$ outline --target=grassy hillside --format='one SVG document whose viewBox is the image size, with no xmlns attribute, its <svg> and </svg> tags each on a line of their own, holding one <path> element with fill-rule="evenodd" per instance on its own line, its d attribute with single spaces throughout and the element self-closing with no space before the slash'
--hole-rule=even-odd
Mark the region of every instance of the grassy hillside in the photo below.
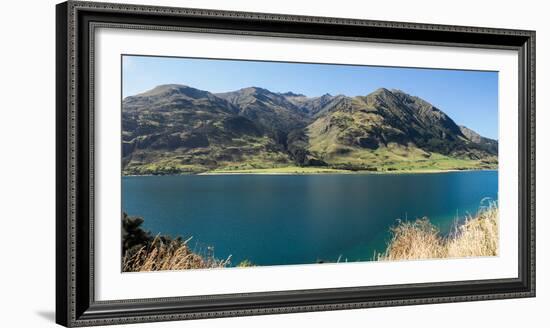
<svg viewBox="0 0 550 328">
<path fill-rule="evenodd" d="M 207 175 L 209 174 L 213 175 L 218 174 L 339 174 L 352 173 L 348 170 L 327 168 L 328 167 L 311 167 L 289 166 L 279 166 L 281 167 L 261 168 L 248 168 L 242 167 L 238 168 L 230 167 L 226 167 L 202 173 Z"/>
<path fill-rule="evenodd" d="M 318 173 L 348 171 L 380 172 L 497 169 L 498 142 L 481 136 L 474 131 L 458 125 L 442 111 L 421 99 L 396 90 L 379 89 L 366 96 L 323 95 L 319 97 L 308 97 L 290 92 L 282 94 L 255 87 L 220 94 L 216 94 L 182 85 L 162 85 L 144 93 L 125 98 L 123 102 L 122 123 L 122 165 L 124 175 L 177 174 L 192 174 L 210 172 L 275 172 Z"/>
<path fill-rule="evenodd" d="M 481 139 L 470 130 L 462 129 L 479 142 L 475 144 L 466 135 L 454 133 L 453 138 L 439 138 L 429 125 L 420 125 L 421 118 L 411 117 L 403 118 L 404 115 L 387 104 L 397 101 L 394 94 L 386 90 L 382 90 L 365 97 L 357 97 L 343 107 L 317 119 L 306 128 L 309 152 L 332 167 L 357 170 L 398 171 L 470 170 L 475 169 L 497 169 L 498 162 L 496 150 L 486 145 L 490 143 L 486 138 Z M 460 127 L 448 123 L 449 118 L 437 111 L 437 119 L 448 120 L 437 129 L 443 129 L 447 125 L 451 125 L 450 129 L 460 130 Z M 439 143 L 456 146 L 451 149 L 447 149 Z M 405 123 L 395 124 L 396 119 L 414 123 Z M 423 107 L 432 106 L 418 100 Z M 414 128 L 412 132 L 406 130 Z M 479 144 L 483 140 L 483 145 Z"/>
<path fill-rule="evenodd" d="M 293 165 L 288 155 L 284 152 L 269 138 L 265 136 L 243 136 L 226 140 L 223 144 L 212 144 L 207 147 L 196 147 L 189 149 L 174 149 L 168 152 L 163 149 L 136 149 L 128 160 L 123 170 L 124 175 L 184 174 L 208 172 L 219 168 L 234 169 L 245 169 L 268 168 Z"/>
<path fill-rule="evenodd" d="M 498 166 L 496 159 L 483 159 L 477 160 L 460 158 L 456 158 L 436 153 L 429 153 L 411 145 L 407 147 L 395 144 L 391 144 L 386 147 L 381 147 L 375 150 L 366 150 L 358 148 L 348 148 L 330 153 L 318 153 L 312 150 L 313 153 L 328 163 L 330 167 L 361 171 L 361 170 L 382 172 L 407 171 L 430 171 L 492 169 L 496 169 Z"/>
</svg>

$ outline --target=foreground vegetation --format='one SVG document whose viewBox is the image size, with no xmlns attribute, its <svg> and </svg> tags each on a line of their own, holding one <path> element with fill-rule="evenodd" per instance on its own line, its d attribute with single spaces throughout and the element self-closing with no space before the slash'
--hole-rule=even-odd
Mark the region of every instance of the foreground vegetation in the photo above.
<svg viewBox="0 0 550 328">
<path fill-rule="evenodd" d="M 202 256 L 191 251 L 186 242 L 173 240 L 166 242 L 159 237 L 155 237 L 149 246 L 143 246 L 134 252 L 127 252 L 123 258 L 123 272 L 138 272 L 168 270 L 201 269 L 210 268 L 221 268 L 229 266 L 230 258 L 223 260 L 219 260 L 211 256 Z"/>
<path fill-rule="evenodd" d="M 184 240 L 177 238 L 173 239 L 167 236 L 158 235 L 153 237 L 150 232 L 144 230 L 140 227 L 144 220 L 138 217 L 132 217 L 124 213 L 122 220 L 122 256 L 122 272 L 137 272 L 167 270 L 198 269 L 227 267 L 230 263 L 230 257 L 224 260 L 217 259 L 214 256 L 212 248 L 208 248 L 206 253 L 202 254 L 193 251 L 189 246 L 189 242 L 191 238 Z"/>
<path fill-rule="evenodd" d="M 143 230 L 141 226 L 144 221 L 141 217 L 132 217 L 124 213 L 122 220 L 122 272 L 141 272 L 167 270 L 201 269 L 214 268 L 223 268 L 231 265 L 231 256 L 225 259 L 219 259 L 214 256 L 214 251 L 213 247 L 207 247 L 204 252 L 198 252 L 190 248 L 189 243 L 191 238 L 184 240 L 180 237 L 173 239 L 168 236 L 157 235 L 153 237 L 150 232 Z M 253 265 L 250 261 L 245 260 L 236 265 L 239 267 L 248 267 Z"/>
<path fill-rule="evenodd" d="M 454 231 L 448 236 L 441 236 L 439 231 L 426 217 L 412 222 L 401 222 L 391 229 L 392 237 L 385 252 L 377 255 L 376 259 L 380 261 L 409 260 L 424 259 L 470 257 L 485 256 L 498 256 L 498 207 L 493 204 L 480 210 L 476 217 L 468 217 L 463 224 L 455 227 Z"/>
<path fill-rule="evenodd" d="M 392 236 L 384 252 L 376 254 L 374 260 L 385 261 L 492 256 L 498 255 L 498 208 L 494 203 L 481 209 L 475 217 L 469 217 L 460 225 L 456 224 L 452 232 L 446 236 L 441 235 L 439 229 L 426 218 L 418 219 L 414 221 L 403 221 L 391 228 Z M 166 270 L 202 269 L 213 268 L 223 268 L 231 266 L 231 256 L 225 259 L 215 258 L 213 247 L 207 247 L 205 251 L 195 251 L 189 245 L 191 238 L 186 240 L 159 235 L 153 237 L 150 233 L 141 228 L 142 218 L 129 216 L 124 213 L 122 221 L 122 272 L 140 272 Z M 235 266 L 240 267 L 248 267 L 255 265 L 249 261 L 245 260 Z"/>
</svg>

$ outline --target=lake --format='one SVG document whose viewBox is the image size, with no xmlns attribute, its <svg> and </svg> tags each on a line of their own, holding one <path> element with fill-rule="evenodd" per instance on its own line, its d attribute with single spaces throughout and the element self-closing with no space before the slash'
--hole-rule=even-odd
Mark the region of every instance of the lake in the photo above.
<svg viewBox="0 0 550 328">
<path fill-rule="evenodd" d="M 389 229 L 399 219 L 412 219 L 426 216 L 441 229 L 442 233 L 448 233 L 456 218 L 476 213 L 483 199 L 497 200 L 498 186 L 498 171 L 465 171 L 459 172 L 413 174 L 270 175 L 191 175 L 169 176 L 129 176 L 122 179 L 123 210 L 130 215 L 144 217 L 143 227 L 151 232 L 193 238 L 189 245 L 196 251 L 203 252 L 211 245 L 217 258 L 226 258 L 230 255 L 234 266 L 246 259 L 257 265 L 302 264 L 306 263 L 371 260 L 375 252 L 383 252 L 390 236 Z"/>
</svg>

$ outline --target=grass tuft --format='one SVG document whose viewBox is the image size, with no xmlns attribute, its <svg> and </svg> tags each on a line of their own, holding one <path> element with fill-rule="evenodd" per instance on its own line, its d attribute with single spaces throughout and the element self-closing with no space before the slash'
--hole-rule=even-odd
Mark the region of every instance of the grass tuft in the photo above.
<svg viewBox="0 0 550 328">
<path fill-rule="evenodd" d="M 486 256 L 498 256 L 498 207 L 494 203 L 481 209 L 475 217 L 468 217 L 464 223 L 455 227 L 454 232 L 447 236 L 442 236 L 437 228 L 426 217 L 411 222 L 407 221 L 401 221 L 391 229 L 392 236 L 384 253 L 376 254 L 376 260 L 383 261 L 406 260 L 471 257 Z"/>
<path fill-rule="evenodd" d="M 231 256 L 224 260 L 215 259 L 213 255 L 202 256 L 191 251 L 187 244 L 190 239 L 183 242 L 179 240 L 175 240 L 163 241 L 158 235 L 152 242 L 150 246 L 143 246 L 133 252 L 126 252 L 122 260 L 123 272 L 138 272 L 168 270 L 201 269 L 212 268 L 220 268 L 227 267 L 230 263 Z"/>
<path fill-rule="evenodd" d="M 176 238 L 159 234 L 153 237 L 149 231 L 146 231 L 141 227 L 144 221 L 141 217 L 129 216 L 123 212 L 122 221 L 122 272 L 136 272 L 170 270 L 220 268 L 230 266 L 231 255 L 226 260 L 217 259 L 214 255 L 214 249 L 211 245 L 203 252 L 192 251 L 188 245 L 191 238 L 184 240 L 180 237 Z"/>
</svg>

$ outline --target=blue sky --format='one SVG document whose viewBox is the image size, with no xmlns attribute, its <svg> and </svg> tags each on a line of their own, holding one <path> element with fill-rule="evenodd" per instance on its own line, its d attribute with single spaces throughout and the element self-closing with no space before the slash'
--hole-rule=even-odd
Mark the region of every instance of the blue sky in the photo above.
<svg viewBox="0 0 550 328">
<path fill-rule="evenodd" d="M 252 86 L 261 87 L 274 92 L 285 92 L 290 91 L 314 97 L 329 93 L 333 95 L 342 94 L 349 96 L 366 95 L 382 86 L 388 89 L 399 89 L 409 94 L 421 97 L 446 113 L 458 124 L 464 125 L 487 137 L 498 139 L 498 72 L 492 72 L 369 66 L 338 65 L 330 64 L 312 64 L 247 61 L 136 56 L 124 56 L 123 57 L 123 98 L 151 89 L 160 84 L 181 84 L 216 93 L 236 90 Z"/>
</svg>

